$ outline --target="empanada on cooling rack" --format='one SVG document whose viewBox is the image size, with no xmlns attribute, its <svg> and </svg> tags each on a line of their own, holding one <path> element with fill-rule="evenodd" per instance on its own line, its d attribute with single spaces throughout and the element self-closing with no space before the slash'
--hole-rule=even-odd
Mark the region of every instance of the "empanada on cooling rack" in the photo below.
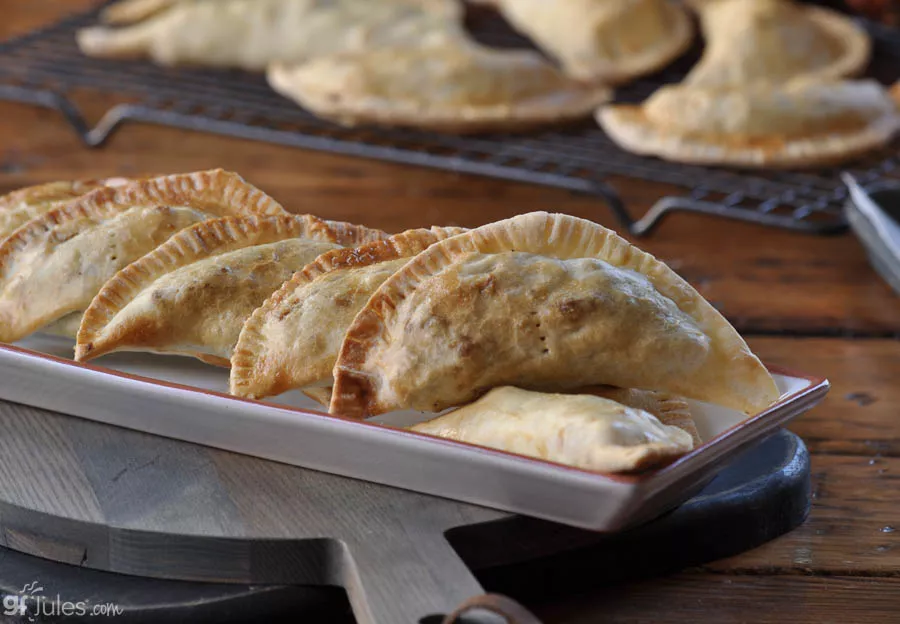
<svg viewBox="0 0 900 624">
<path fill-rule="evenodd" d="M 408 43 L 423 45 L 464 36 L 460 23 L 462 11 L 456 0 L 288 0 L 196 0 L 124 5 L 119 11 L 119 21 L 132 21 L 135 15 L 146 18 L 121 28 L 102 26 L 84 28 L 77 33 L 77 41 L 82 52 L 90 56 L 117 58 L 148 58 L 163 66 L 186 64 L 263 71 L 271 62 L 300 62 L 323 55 L 346 51 L 366 51 L 382 46 Z"/>
<path fill-rule="evenodd" d="M 564 391 L 597 384 L 662 391 L 711 402 L 750 413 L 762 410 L 779 397 L 774 380 L 730 324 L 686 282 L 663 263 L 636 248 L 606 228 L 576 217 L 538 212 L 493 223 L 432 245 L 383 283 L 350 325 L 333 372 L 335 380 L 330 413 L 359 418 L 400 409 L 435 411 L 468 403 L 493 387 L 509 385 L 540 391 Z"/>
<path fill-rule="evenodd" d="M 247 215 L 206 221 L 179 233 L 158 248 L 123 269 L 105 284 L 85 312 L 78 335 L 75 353 L 76 360 L 82 361 L 115 351 L 152 351 L 193 356 L 210 363 L 227 366 L 242 326 L 251 313 L 295 272 L 326 251 L 340 248 L 341 244 L 356 244 L 384 234 L 379 231 L 325 221 L 309 215 L 280 215 L 268 217 Z M 351 238 L 333 226 L 342 226 L 356 235 Z"/>
<path fill-rule="evenodd" d="M 609 136 L 624 149 L 639 154 L 657 156 L 668 160 L 692 163 L 746 167 L 793 168 L 818 166 L 842 162 L 887 144 L 900 124 L 895 102 L 888 91 L 874 81 L 807 82 L 795 81 L 779 88 L 763 85 L 737 90 L 676 86 L 662 87 L 641 105 L 609 105 L 598 111 L 599 123 Z"/>
<path fill-rule="evenodd" d="M 110 179 L 53 182 L 16 190 L 0 198 L 0 242 L 19 227 L 32 219 L 86 194 L 94 190 L 108 186 L 120 186 L 131 182 L 124 178 L 108 178 Z"/>
<path fill-rule="evenodd" d="M 84 310 L 106 281 L 122 268 L 152 250 L 181 229 L 212 217 L 244 213 L 287 214 L 280 204 L 233 173 L 215 170 L 141 180 L 121 186 L 98 189 L 26 223 L 0 244 L 0 341 L 15 341 L 67 315 Z"/>
<path fill-rule="evenodd" d="M 358 248 L 333 250 L 323 254 L 296 274 L 254 311 L 243 327 L 231 361 L 231 394 L 259 398 L 331 380 L 331 373 L 347 327 L 378 286 L 414 256 L 436 242 L 467 230 L 457 227 L 434 227 L 430 229 L 410 230 Z"/>
<path fill-rule="evenodd" d="M 607 88 L 583 86 L 565 76 L 536 53 L 524 50 L 494 50 L 467 43 L 449 45 L 388 48 L 362 53 L 335 55 L 296 65 L 273 64 L 267 78 L 274 89 L 317 115 L 348 125 L 366 123 L 420 128 L 459 133 L 515 130 L 583 118 L 610 97 Z"/>
<path fill-rule="evenodd" d="M 559 61 L 566 73 L 579 80 L 618 83 L 658 70 L 679 56 L 690 44 L 694 31 L 690 17 L 682 6 L 669 0 L 506 0 L 497 0 L 497 4 L 506 19 L 519 31 L 532 39 L 540 48 Z"/>
<path fill-rule="evenodd" d="M 756 83 L 778 85 L 797 77 L 824 79 L 837 79 L 861 73 L 870 59 L 871 45 L 867 34 L 850 19 L 828 9 L 782 0 L 713 0 L 699 5 L 703 32 L 706 40 L 706 47 L 702 58 L 686 77 L 684 83 L 698 86 L 741 87 Z"/>
<path fill-rule="evenodd" d="M 500 387 L 492 390 L 477 401 L 434 419 L 411 427 L 415 431 L 550 461 L 592 471 L 617 473 L 644 470 L 669 462 L 691 451 L 693 447 L 691 436 L 677 427 L 665 425 L 648 412 L 593 395 L 551 394 L 529 391 L 513 387 Z"/>
</svg>

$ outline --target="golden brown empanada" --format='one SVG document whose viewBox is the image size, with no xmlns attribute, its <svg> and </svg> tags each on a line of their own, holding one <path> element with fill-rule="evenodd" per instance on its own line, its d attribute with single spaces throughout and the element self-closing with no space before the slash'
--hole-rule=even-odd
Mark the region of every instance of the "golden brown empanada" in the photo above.
<svg viewBox="0 0 900 624">
<path fill-rule="evenodd" d="M 609 136 L 624 149 L 638 154 L 651 155 L 674 161 L 747 167 L 806 167 L 837 163 L 851 159 L 888 143 L 900 124 L 895 103 L 888 91 L 873 81 L 808 82 L 795 81 L 779 88 L 763 85 L 737 90 L 676 86 L 662 87 L 641 105 L 610 105 L 599 110 L 598 121 Z"/>
<path fill-rule="evenodd" d="M 232 360 L 230 387 L 233 395 L 257 398 L 280 394 L 289 390 L 331 380 L 331 373 L 347 327 L 378 286 L 411 258 L 436 242 L 467 231 L 456 227 L 435 227 L 410 230 L 355 249 L 340 249 L 327 252 L 295 274 L 254 311 L 243 327 Z"/>
<path fill-rule="evenodd" d="M 548 394 L 511 387 L 500 387 L 492 390 L 475 402 L 429 421 L 410 427 L 414 431 L 528 456 L 593 471 L 617 473 L 644 470 L 669 462 L 691 451 L 693 447 L 691 436 L 677 427 L 665 425 L 648 412 L 593 395 Z"/>
<path fill-rule="evenodd" d="M 97 180 L 65 181 L 53 182 L 16 190 L 0 198 L 0 242 L 26 222 L 66 203 L 74 200 L 94 190 L 109 186 L 119 186 L 132 182 L 124 178 L 110 178 Z"/>
<path fill-rule="evenodd" d="M 275 64 L 268 71 L 269 83 L 274 89 L 317 115 L 347 125 L 369 123 L 420 128 L 459 133 L 515 130 L 583 118 L 610 97 L 606 88 L 585 86 L 566 77 L 535 52 L 524 50 L 495 50 L 468 43 L 453 43 L 448 45 L 387 48 L 372 51 L 329 56 L 298 65 Z"/>
<path fill-rule="evenodd" d="M 78 31 L 77 41 L 81 51 L 90 56 L 119 58 L 146 57 L 161 65 L 191 64 L 262 71 L 272 62 L 298 62 L 343 51 L 370 50 L 381 46 L 408 43 L 420 45 L 464 36 L 460 26 L 462 10 L 456 0 L 379 0 L 375 2 L 351 0 L 195 0 L 191 1 L 151 3 L 132 12 L 147 18 L 123 28 L 91 27 Z"/>
<path fill-rule="evenodd" d="M 245 213 L 268 214 L 287 214 L 280 204 L 233 173 L 215 170 L 141 180 L 126 185 L 99 189 L 30 221 L 0 244 L 0 341 L 12 342 L 71 313 L 84 310 L 106 281 L 122 268 L 156 247 L 181 229 L 212 217 Z"/>
<path fill-rule="evenodd" d="M 559 61 L 566 73 L 579 80 L 619 83 L 660 69 L 684 52 L 693 39 L 693 24 L 683 6 L 669 0 L 505 0 L 497 0 L 496 4 L 506 19 L 518 30 L 533 40 L 540 48 Z"/>
<path fill-rule="evenodd" d="M 664 264 L 601 226 L 568 215 L 532 213 L 490 224 L 433 245 L 384 282 L 349 327 L 334 372 L 335 384 L 330 413 L 359 418 L 399 409 L 438 411 L 472 401 L 492 387 L 508 385 L 543 391 L 563 391 L 599 384 L 664 391 L 753 413 L 762 410 L 777 399 L 779 393 L 771 376 L 728 322 L 685 281 Z"/>
<path fill-rule="evenodd" d="M 145 256 L 121 270 L 100 291 L 85 312 L 78 335 L 75 353 L 76 360 L 83 361 L 119 350 L 163 352 L 193 356 L 210 363 L 227 366 L 242 326 L 251 313 L 296 271 L 324 252 L 369 239 L 372 234 L 354 225 L 335 230 L 333 224 L 309 215 L 284 215 L 265 217 L 247 215 L 206 221 L 179 233 Z M 346 231 L 355 232 L 359 237 L 347 238 Z"/>
<path fill-rule="evenodd" d="M 703 57 L 684 80 L 685 84 L 710 87 L 744 87 L 758 82 L 778 86 L 797 77 L 825 80 L 852 76 L 862 72 L 870 59 L 871 45 L 867 34 L 850 19 L 828 9 L 782 0 L 717 0 L 701 3 L 699 7 L 706 46 Z"/>
</svg>

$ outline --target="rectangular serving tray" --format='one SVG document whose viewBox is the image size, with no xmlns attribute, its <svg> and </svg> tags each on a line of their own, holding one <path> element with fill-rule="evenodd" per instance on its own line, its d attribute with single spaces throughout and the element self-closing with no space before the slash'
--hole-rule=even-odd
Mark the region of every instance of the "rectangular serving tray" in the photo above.
<svg viewBox="0 0 900 624">
<path fill-rule="evenodd" d="M 288 393 L 269 401 L 244 400 L 227 395 L 228 372 L 187 358 L 123 352 L 99 359 L 96 366 L 71 361 L 72 340 L 37 334 L 14 345 L 0 344 L 0 399 L 240 453 L 500 509 L 597 531 L 614 531 L 652 519 L 689 498 L 713 478 L 726 462 L 822 400 L 830 386 L 826 379 L 771 368 L 782 393 L 779 401 L 763 412 L 750 417 L 728 409 L 691 401 L 703 445 L 666 467 L 635 475 L 606 475 L 408 431 L 400 427 L 425 419 L 422 413 L 402 412 L 362 421 L 330 416 L 300 393 Z"/>
</svg>

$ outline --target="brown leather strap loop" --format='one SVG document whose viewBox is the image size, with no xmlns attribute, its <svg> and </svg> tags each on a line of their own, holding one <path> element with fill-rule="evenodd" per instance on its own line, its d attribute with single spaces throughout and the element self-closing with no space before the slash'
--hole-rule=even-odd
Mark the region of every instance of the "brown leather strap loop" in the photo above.
<svg viewBox="0 0 900 624">
<path fill-rule="evenodd" d="M 473 610 L 482 609 L 505 618 L 508 624 L 541 624 L 537 617 L 530 612 L 523 606 L 511 598 L 498 594 L 484 594 L 471 598 L 465 602 L 443 620 L 443 624 L 457 624 L 461 616 Z"/>
</svg>

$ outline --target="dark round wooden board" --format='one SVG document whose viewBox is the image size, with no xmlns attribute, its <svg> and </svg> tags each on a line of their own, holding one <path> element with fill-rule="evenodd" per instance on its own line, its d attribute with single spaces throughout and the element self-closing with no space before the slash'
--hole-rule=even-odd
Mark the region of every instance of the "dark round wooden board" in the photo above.
<svg viewBox="0 0 900 624">
<path fill-rule="evenodd" d="M 338 622 L 348 617 L 340 591 L 315 586 L 345 587 L 356 620 L 365 624 L 402 624 L 445 613 L 486 587 L 514 594 L 546 585 L 597 584 L 662 574 L 737 553 L 772 539 L 802 523 L 809 509 L 809 462 L 805 447 L 798 437 L 783 431 L 733 461 L 704 491 L 671 513 L 644 526 L 615 534 L 599 534 L 470 505 L 243 456 L 9 403 L 0 403 L 0 520 L 2 544 L 13 551 L 0 555 L 0 591 L 11 593 L 38 579 L 49 593 L 120 604 L 126 611 L 117 621 L 142 622 L 190 610 L 189 622 L 216 621 L 270 621 L 279 610 L 295 618 L 303 612 L 330 613 L 320 621 Z"/>
</svg>

